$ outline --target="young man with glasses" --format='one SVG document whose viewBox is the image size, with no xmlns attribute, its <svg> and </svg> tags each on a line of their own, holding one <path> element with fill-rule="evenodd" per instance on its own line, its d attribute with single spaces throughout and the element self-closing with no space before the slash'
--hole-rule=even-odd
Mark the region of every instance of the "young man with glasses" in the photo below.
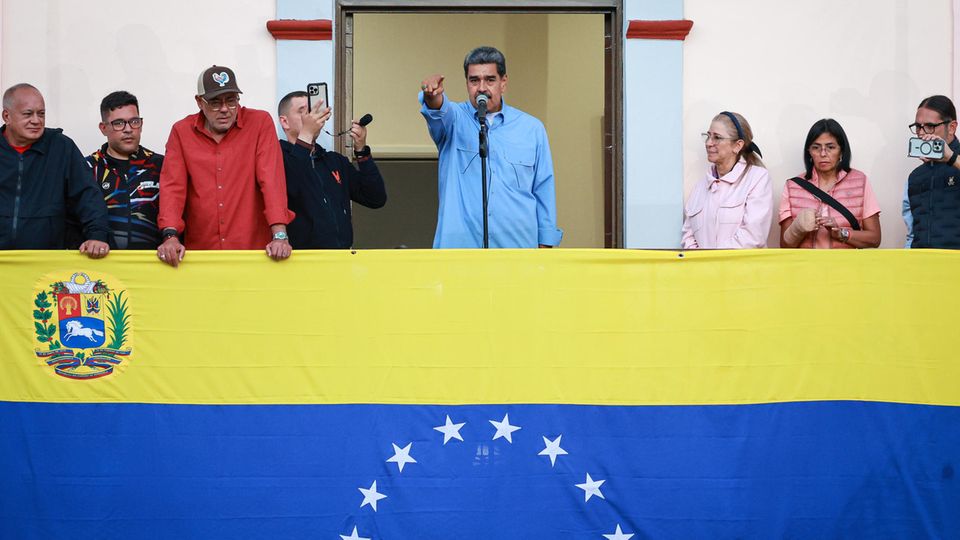
<svg viewBox="0 0 960 540">
<path fill-rule="evenodd" d="M 945 142 L 943 156 L 939 159 L 922 158 L 923 163 L 912 171 L 905 186 L 902 213 L 907 229 L 906 248 L 921 248 L 960 249 L 960 160 L 960 142 L 956 137 L 958 124 L 955 105 L 947 96 L 937 95 L 924 99 L 918 107 L 914 123 L 908 127 L 918 137 L 928 141 L 938 139 Z"/>
<path fill-rule="evenodd" d="M 107 206 L 115 248 L 122 249 L 154 250 L 159 246 L 161 238 L 157 223 L 159 205 L 160 177 L 164 156 L 149 150 L 140 145 L 143 123 L 137 98 L 127 91 L 115 91 L 103 98 L 100 107 L 101 121 L 98 128 L 108 141 L 86 159 L 93 169 L 93 179 L 100 189 Z"/>
<path fill-rule="evenodd" d="M 292 251 L 285 228 L 295 215 L 288 209 L 283 161 L 273 120 L 266 111 L 245 108 L 240 105 L 240 92 L 233 70 L 222 66 L 213 66 L 201 72 L 195 99 L 200 111 L 175 123 L 169 136 L 161 179 L 162 195 L 158 220 L 163 240 L 156 253 L 160 260 L 175 267 L 181 262 L 187 249 L 211 250 L 216 249 L 243 250 L 265 249 L 267 255 L 276 260 L 288 258 Z"/>
</svg>

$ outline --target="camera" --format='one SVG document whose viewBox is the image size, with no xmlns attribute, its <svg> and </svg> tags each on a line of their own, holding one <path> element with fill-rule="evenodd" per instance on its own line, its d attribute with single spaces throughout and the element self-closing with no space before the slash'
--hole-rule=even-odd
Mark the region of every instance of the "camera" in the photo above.
<svg viewBox="0 0 960 540">
<path fill-rule="evenodd" d="M 944 141 L 941 139 L 937 139 L 926 141 L 920 138 L 914 137 L 909 139 L 908 156 L 917 158 L 940 159 L 944 156 Z"/>
</svg>

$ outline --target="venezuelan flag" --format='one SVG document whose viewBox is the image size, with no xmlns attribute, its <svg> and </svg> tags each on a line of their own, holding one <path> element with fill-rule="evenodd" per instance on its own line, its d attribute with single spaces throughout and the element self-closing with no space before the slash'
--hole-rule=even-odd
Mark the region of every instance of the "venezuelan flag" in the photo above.
<svg viewBox="0 0 960 540">
<path fill-rule="evenodd" d="M 6 252 L 0 258 L 0 539 L 333 539 L 952 538 L 960 537 L 960 363 L 957 359 L 960 254 L 941 251 L 762 251 L 694 253 L 577 250 L 301 252 L 278 264 L 257 253 L 193 251 L 176 271 L 141 253 L 116 252 L 101 262 L 66 253 Z"/>
</svg>

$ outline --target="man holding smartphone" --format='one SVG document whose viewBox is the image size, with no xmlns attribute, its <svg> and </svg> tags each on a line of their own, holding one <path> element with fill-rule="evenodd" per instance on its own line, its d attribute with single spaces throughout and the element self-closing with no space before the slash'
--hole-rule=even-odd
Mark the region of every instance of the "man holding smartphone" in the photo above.
<svg viewBox="0 0 960 540">
<path fill-rule="evenodd" d="M 317 103 L 308 111 L 308 92 L 296 91 L 288 94 L 278 104 L 278 117 L 287 139 L 281 141 L 290 209 L 298 215 L 288 226 L 291 244 L 297 249 L 350 249 L 353 243 L 351 200 L 369 208 L 380 208 L 387 202 L 384 181 L 372 157 L 370 147 L 366 145 L 367 128 L 355 120 L 349 131 L 353 144 L 356 167 L 343 155 L 327 150 L 316 144 L 316 140 L 332 112 L 320 95 L 311 96 Z"/>
<path fill-rule="evenodd" d="M 463 62 L 469 102 L 454 103 L 445 98 L 442 75 L 432 75 L 422 81 L 419 99 L 428 130 L 439 151 L 439 211 L 434 248 L 474 248 L 483 246 L 483 212 L 479 147 L 480 120 L 487 123 L 489 156 L 487 170 L 489 247 L 524 248 L 559 246 L 563 232 L 557 228 L 553 166 L 547 135 L 542 122 L 532 116 L 506 104 L 503 99 L 507 84 L 505 57 L 494 47 L 478 47 L 469 53 Z M 487 97 L 486 118 L 478 119 L 478 95 Z"/>
<path fill-rule="evenodd" d="M 960 160 L 960 140 L 956 138 L 958 124 L 955 104 L 947 97 L 942 95 L 935 95 L 924 99 L 917 108 L 915 120 L 909 127 L 916 136 L 926 142 L 940 141 L 944 153 L 938 158 L 920 158 L 924 162 L 911 172 L 905 185 L 902 206 L 902 214 L 907 230 L 906 248 L 960 249 Z"/>
<path fill-rule="evenodd" d="M 222 66 L 213 66 L 201 72 L 195 99 L 200 112 L 188 116 L 173 125 L 166 147 L 166 154 L 160 181 L 162 194 L 159 217 L 163 240 L 157 251 L 160 260 L 175 267 L 183 260 L 186 249 L 265 250 L 269 257 L 279 261 L 289 257 L 292 251 L 285 227 L 295 215 L 288 210 L 282 158 L 273 122 L 268 112 L 240 106 L 240 92 L 233 70 Z"/>
</svg>

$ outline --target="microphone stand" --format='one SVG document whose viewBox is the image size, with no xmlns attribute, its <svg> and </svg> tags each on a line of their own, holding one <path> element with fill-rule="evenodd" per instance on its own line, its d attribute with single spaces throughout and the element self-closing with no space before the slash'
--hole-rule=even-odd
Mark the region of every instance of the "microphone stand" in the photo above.
<svg viewBox="0 0 960 540">
<path fill-rule="evenodd" d="M 488 157 L 487 132 L 488 128 L 485 115 L 478 115 L 478 119 L 480 124 L 479 139 L 479 154 L 481 162 L 482 199 L 483 221 L 483 249 L 489 249 L 488 216 L 487 170 L 487 155 Z"/>
</svg>

